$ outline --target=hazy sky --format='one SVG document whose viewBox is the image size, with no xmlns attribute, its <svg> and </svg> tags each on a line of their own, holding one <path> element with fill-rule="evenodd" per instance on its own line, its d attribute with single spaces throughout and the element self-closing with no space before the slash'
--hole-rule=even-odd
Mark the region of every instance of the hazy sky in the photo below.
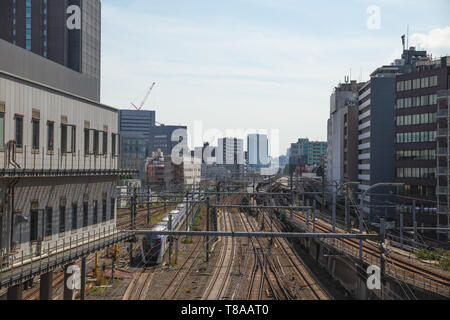
<svg viewBox="0 0 450 320">
<path fill-rule="evenodd" d="M 334 87 L 352 72 L 352 79 L 367 81 L 370 73 L 378 66 L 390 63 L 401 54 L 401 35 L 406 33 L 406 25 L 410 24 L 410 44 L 427 50 L 435 56 L 450 54 L 450 0 L 346 0 L 342 1 L 254 0 L 102 0 L 102 102 L 121 109 L 129 108 L 131 102 L 139 105 L 154 80 L 157 84 L 145 106 L 145 110 L 156 110 L 157 121 L 167 124 L 192 126 L 195 121 L 202 121 L 204 129 L 219 129 L 225 133 L 225 129 L 280 129 L 280 153 L 284 154 L 291 143 L 302 137 L 326 141 L 329 97 Z M 371 6 L 376 6 L 380 9 L 379 21 L 376 13 Z"/>
</svg>

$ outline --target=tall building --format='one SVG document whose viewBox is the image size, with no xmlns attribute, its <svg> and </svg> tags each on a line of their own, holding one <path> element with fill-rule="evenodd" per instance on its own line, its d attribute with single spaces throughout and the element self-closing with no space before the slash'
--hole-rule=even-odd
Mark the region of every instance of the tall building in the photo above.
<svg viewBox="0 0 450 320">
<path fill-rule="evenodd" d="M 232 138 L 224 138 L 222 139 L 218 139 L 218 145 L 216 151 L 216 160 L 217 164 L 228 171 L 229 177 L 235 177 L 239 178 L 244 174 L 245 164 L 244 143 L 242 139 Z"/>
<path fill-rule="evenodd" d="M 396 108 L 395 112 L 396 120 L 396 143 L 395 147 L 396 163 L 396 181 L 405 183 L 405 187 L 399 188 L 397 200 L 400 205 L 412 207 L 411 199 L 415 198 L 416 202 L 417 223 L 429 226 L 439 226 L 448 224 L 448 202 L 448 152 L 448 105 L 445 92 L 449 89 L 450 56 L 435 60 L 428 58 L 416 62 L 414 68 L 408 72 L 397 77 Z M 411 223 L 412 218 L 411 214 L 405 214 L 405 220 Z"/>
<path fill-rule="evenodd" d="M 289 154 L 289 174 L 293 174 L 295 172 L 296 168 L 299 163 L 306 164 L 308 160 L 308 150 L 309 140 L 307 139 L 298 139 L 297 143 L 292 143 L 291 146 Z"/>
<path fill-rule="evenodd" d="M 163 154 L 165 156 L 171 156 L 173 148 L 181 143 L 181 145 L 187 147 L 187 126 L 166 126 L 162 125 L 160 126 L 154 126 L 150 127 L 148 141 L 147 156 L 151 156 L 153 152 L 157 152 L 159 149 Z"/>
<path fill-rule="evenodd" d="M 270 165 L 269 150 L 269 146 L 268 139 L 267 135 L 259 134 L 250 134 L 247 138 L 247 146 L 248 168 L 250 169 L 248 170 L 259 174 L 262 168 L 268 168 Z"/>
<path fill-rule="evenodd" d="M 438 139 L 437 152 L 438 162 L 437 173 L 438 177 L 437 192 L 437 226 L 439 227 L 443 226 L 450 229 L 450 184 L 449 180 L 450 170 L 450 91 L 450 82 L 449 69 L 447 69 L 447 90 L 439 90 L 437 94 L 438 108 Z M 450 60 L 447 56 L 447 67 L 450 66 Z M 447 234 L 447 240 L 450 239 L 450 230 Z M 441 77 L 441 81 L 445 82 L 445 78 Z M 438 231 L 439 235 L 443 231 Z"/>
<path fill-rule="evenodd" d="M 119 130 L 121 135 L 129 133 L 140 133 L 146 137 L 148 137 L 150 132 L 151 127 L 155 127 L 155 111 L 139 110 L 119 110 Z"/>
<path fill-rule="evenodd" d="M 341 83 L 335 88 L 330 98 L 330 118 L 328 121 L 327 153 L 326 158 L 327 159 L 325 176 L 327 180 L 341 183 L 350 180 L 358 179 L 353 170 L 358 166 L 355 163 L 357 155 L 357 142 L 355 138 L 357 137 L 357 103 L 358 91 L 363 84 L 353 80 L 346 83 Z"/>
<path fill-rule="evenodd" d="M 396 76 L 400 71 L 400 66 L 384 66 L 377 69 L 371 74 L 371 78 L 359 91 L 359 128 L 359 144 L 358 148 L 359 152 L 359 191 L 362 193 L 369 189 L 369 187 L 378 183 L 388 182 L 394 182 L 395 178 L 394 169 L 394 116 L 395 94 L 395 82 Z M 393 201 L 390 196 L 373 196 L 368 195 L 364 202 L 364 211 L 371 221 L 376 221 L 378 217 L 387 215 L 387 218 L 392 218 L 396 210 L 387 204 Z M 393 188 L 384 187 L 376 189 L 374 193 L 379 194 L 389 194 Z"/>
<path fill-rule="evenodd" d="M 1 0 L 0 5 L 0 38 L 14 45 L 46 58 L 58 64 L 71 69 L 83 75 L 92 82 L 94 94 L 93 100 L 100 101 L 100 66 L 101 44 L 101 5 L 100 0 Z M 31 80 L 39 81 L 39 78 Z"/>
<path fill-rule="evenodd" d="M 322 160 L 323 156 L 326 155 L 327 149 L 327 142 L 323 142 L 314 141 L 310 142 L 309 141 L 308 150 L 308 159 L 307 163 L 309 166 L 320 165 Z"/>
</svg>

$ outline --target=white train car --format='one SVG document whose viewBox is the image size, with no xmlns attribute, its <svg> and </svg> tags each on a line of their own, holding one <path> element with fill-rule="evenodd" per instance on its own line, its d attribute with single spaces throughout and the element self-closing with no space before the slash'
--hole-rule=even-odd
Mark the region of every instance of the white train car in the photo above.
<svg viewBox="0 0 450 320">
<path fill-rule="evenodd" d="M 164 235 L 148 235 L 143 238 L 142 243 L 142 250 L 141 254 L 143 263 L 146 265 L 153 265 L 162 263 L 165 254 L 169 247 L 169 237 Z M 184 203 L 182 208 L 180 204 L 176 207 L 182 210 L 173 210 L 168 214 L 172 215 L 172 230 L 178 230 L 182 224 L 185 220 L 186 207 Z M 167 215 L 151 231 L 167 231 L 169 223 L 169 215 Z"/>
</svg>

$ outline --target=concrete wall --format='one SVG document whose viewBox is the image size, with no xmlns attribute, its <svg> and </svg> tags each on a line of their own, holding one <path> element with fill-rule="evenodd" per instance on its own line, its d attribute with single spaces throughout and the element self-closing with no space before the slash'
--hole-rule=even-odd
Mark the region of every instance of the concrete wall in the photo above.
<svg viewBox="0 0 450 320">
<path fill-rule="evenodd" d="M 69 241 L 86 232 L 99 232 L 105 228 L 113 228 L 115 224 L 115 211 L 112 211 L 112 198 L 115 202 L 116 177 L 112 176 L 98 177 L 58 177 L 24 178 L 20 179 L 14 190 L 14 224 L 13 240 L 16 245 L 12 248 L 18 257 L 23 252 L 24 256 L 36 252 L 38 244 L 45 248 L 49 245 L 53 246 L 56 241 L 63 242 L 63 240 Z M 52 229 L 52 235 L 44 238 L 42 243 L 30 242 L 31 211 L 33 202 L 38 206 L 32 209 L 43 210 L 39 215 L 39 230 L 47 222 L 45 215 L 45 208 L 53 208 Z M 11 232 L 11 221 L 8 213 L 11 209 L 11 203 L 5 196 L 8 185 L 13 179 L 0 179 L 0 188 L 5 211 L 1 231 L 1 248 L 7 251 Z M 60 208 L 63 198 L 65 202 L 65 233 L 59 233 L 60 221 Z M 72 204 L 77 204 L 78 209 L 77 218 L 77 229 L 72 228 Z M 88 206 L 88 227 L 83 228 L 83 205 L 87 200 Z M 106 221 L 102 222 L 102 203 L 104 194 L 106 194 Z M 98 220 L 94 221 L 94 200 L 98 201 Z M 19 215 L 24 215 L 28 219 L 24 221 Z"/>
<path fill-rule="evenodd" d="M 65 116 L 68 125 L 75 125 L 76 133 L 75 153 L 64 159 L 59 159 L 65 163 L 59 164 L 65 166 L 77 168 L 80 160 L 80 168 L 84 166 L 86 161 L 90 161 L 93 167 L 93 161 L 97 160 L 97 168 L 117 168 L 118 163 L 117 157 L 111 156 L 112 146 L 112 133 L 118 134 L 118 115 L 116 109 L 83 99 L 11 76 L 0 71 L 0 102 L 5 102 L 5 120 L 4 141 L 0 141 L 1 146 L 11 140 L 15 140 L 15 118 L 17 114 L 23 116 L 23 144 L 28 148 L 17 154 L 17 160 L 23 169 L 25 162 L 30 169 L 35 161 L 31 153 L 32 141 L 32 127 L 33 109 L 39 111 L 39 142 L 40 150 L 44 148 L 44 154 L 40 153 L 36 156 L 37 168 L 42 168 L 42 158 L 44 162 L 43 168 L 48 169 L 52 161 L 53 170 L 57 167 L 58 152 L 61 148 L 61 125 Z M 104 156 L 93 157 L 86 159 L 84 155 L 85 142 L 84 137 L 84 131 L 87 121 L 90 129 L 103 131 L 107 128 L 108 142 L 108 155 Z M 54 121 L 54 149 L 53 154 L 47 153 L 47 140 L 48 136 L 47 125 L 49 121 Z M 4 167 L 4 152 L 0 149 L 0 167 Z M 118 150 L 118 143 L 115 148 Z"/>
<path fill-rule="evenodd" d="M 88 99 L 98 102 L 100 101 L 100 80 L 72 70 L 52 61 L 14 45 L 6 41 L 0 39 L 0 70 L 19 76 L 32 81 Z"/>
</svg>

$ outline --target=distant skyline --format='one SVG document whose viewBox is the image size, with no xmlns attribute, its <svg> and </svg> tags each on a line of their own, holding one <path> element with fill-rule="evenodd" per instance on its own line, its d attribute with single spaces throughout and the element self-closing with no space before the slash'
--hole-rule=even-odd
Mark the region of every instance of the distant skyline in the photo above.
<svg viewBox="0 0 450 320">
<path fill-rule="evenodd" d="M 202 121 L 204 129 L 280 129 L 280 154 L 284 154 L 291 144 L 302 138 L 326 142 L 330 95 L 335 86 L 351 73 L 353 80 L 367 81 L 371 72 L 380 65 L 389 64 L 401 54 L 401 37 L 409 26 L 410 32 L 409 45 L 426 50 L 435 57 L 450 54 L 450 2 L 446 0 L 430 0 L 426 2 L 415 0 L 360 0 L 338 1 L 253 0 L 201 1 L 177 0 L 167 1 L 143 0 L 103 0 L 102 8 L 102 102 L 121 109 L 130 109 L 132 103 L 139 104 L 154 80 L 157 84 L 143 109 L 156 111 L 156 121 L 168 124 L 193 126 L 195 121 Z M 368 20 L 374 17 L 368 9 L 374 6 L 380 10 L 379 29 L 368 28 Z"/>
</svg>

